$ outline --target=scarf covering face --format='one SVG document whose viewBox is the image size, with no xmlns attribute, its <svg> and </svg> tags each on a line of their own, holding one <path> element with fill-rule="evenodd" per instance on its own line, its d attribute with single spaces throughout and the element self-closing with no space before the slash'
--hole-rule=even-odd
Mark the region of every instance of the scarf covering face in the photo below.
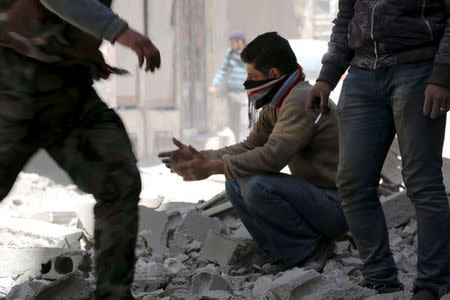
<svg viewBox="0 0 450 300">
<path fill-rule="evenodd" d="M 276 79 L 272 79 L 259 81 L 245 81 L 244 86 L 248 95 L 248 106 L 249 128 L 252 129 L 256 122 L 259 109 L 267 105 L 274 108 L 279 108 L 282 104 L 284 100 L 291 91 L 294 86 L 305 78 L 301 66 L 298 66 L 297 70 L 289 74 Z"/>
</svg>

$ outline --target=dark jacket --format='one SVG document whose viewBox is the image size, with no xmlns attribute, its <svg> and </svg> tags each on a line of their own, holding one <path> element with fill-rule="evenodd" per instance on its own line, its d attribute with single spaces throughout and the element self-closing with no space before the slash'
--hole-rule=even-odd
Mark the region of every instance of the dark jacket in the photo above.
<svg viewBox="0 0 450 300">
<path fill-rule="evenodd" d="M 346 69 L 351 65 L 367 69 L 376 69 L 398 64 L 434 62 L 433 72 L 428 82 L 444 86 L 450 88 L 450 23 L 448 22 L 450 6 L 450 0 L 339 0 L 339 12 L 335 20 L 328 51 L 322 59 L 323 66 L 318 80 L 328 82 L 335 86 Z"/>
</svg>

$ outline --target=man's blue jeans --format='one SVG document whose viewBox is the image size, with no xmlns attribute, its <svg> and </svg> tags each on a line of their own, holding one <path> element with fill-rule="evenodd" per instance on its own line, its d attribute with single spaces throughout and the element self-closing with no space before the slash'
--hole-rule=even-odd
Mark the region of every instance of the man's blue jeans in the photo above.
<svg viewBox="0 0 450 300">
<path fill-rule="evenodd" d="M 418 276 L 415 285 L 419 287 L 428 287 L 441 294 L 450 284 L 449 266 L 450 260 L 449 244 L 450 232 L 450 222 L 449 207 L 442 176 L 442 151 L 446 119 L 444 114 L 438 120 L 432 120 L 423 114 L 424 94 L 427 81 L 431 74 L 432 64 L 411 64 L 394 66 L 377 70 L 366 70 L 352 66 L 344 82 L 337 110 L 340 138 L 340 155 L 337 180 L 339 194 L 348 223 L 364 263 L 363 272 L 366 280 L 375 283 L 384 283 L 397 280 L 397 269 L 390 250 L 386 223 L 377 193 L 382 165 L 395 135 L 397 132 L 402 159 L 402 172 L 408 196 L 415 206 L 418 226 Z"/>
<path fill-rule="evenodd" d="M 274 175 L 260 175 L 226 182 L 226 191 L 227 195 L 247 229 L 261 249 L 266 252 L 275 260 L 280 260 L 285 264 L 289 266 L 297 264 L 309 256 L 315 249 L 320 239 L 325 237 L 331 239 L 344 234 L 348 229 L 340 202 L 337 197 L 337 192 L 318 188 L 294 176 L 282 174 Z"/>
</svg>

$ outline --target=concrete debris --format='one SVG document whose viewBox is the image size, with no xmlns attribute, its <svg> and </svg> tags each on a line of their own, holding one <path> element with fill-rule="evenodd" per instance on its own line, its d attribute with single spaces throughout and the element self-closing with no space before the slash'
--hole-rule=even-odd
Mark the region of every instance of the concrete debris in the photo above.
<svg viewBox="0 0 450 300">
<path fill-rule="evenodd" d="M 173 258 L 168 258 L 164 263 L 165 268 L 166 268 L 171 272 L 173 276 L 184 276 L 184 277 L 188 276 L 190 272 L 189 271 L 187 267 L 184 264 L 177 260 Z"/>
<path fill-rule="evenodd" d="M 252 238 L 250 234 L 244 225 L 241 225 L 232 235 L 231 233 L 231 237 L 235 238 L 233 239 L 246 240 L 252 240 Z"/>
<path fill-rule="evenodd" d="M 15 278 L 17 284 L 28 280 L 28 278 L 34 278 L 42 276 L 50 276 L 54 279 L 59 278 L 65 274 L 76 271 L 80 263 L 82 262 L 83 252 L 79 251 L 73 251 L 69 249 L 51 248 L 18 248 L 0 247 L 0 253 L 2 254 L 2 258 L 0 261 L 0 274 L 5 277 Z"/>
<path fill-rule="evenodd" d="M 399 291 L 401 292 L 397 292 L 389 294 L 377 295 L 369 298 L 366 300 L 407 300 L 411 299 L 412 293 L 407 291 Z"/>
<path fill-rule="evenodd" d="M 59 300 L 63 299 L 72 300 L 90 300 L 93 290 L 89 282 L 79 275 L 75 274 L 70 274 L 46 286 L 37 293 L 31 300 Z"/>
<path fill-rule="evenodd" d="M 84 262 L 84 253 L 80 251 L 75 252 L 69 252 L 53 258 L 48 261 L 42 265 L 41 274 L 41 278 L 49 280 L 56 280 L 63 277 L 68 274 L 76 272 L 79 270 L 79 266 Z"/>
<path fill-rule="evenodd" d="M 216 274 L 212 274 L 208 272 L 197 272 L 192 279 L 192 288 L 194 293 L 202 297 L 208 297 L 210 294 L 210 292 L 217 291 L 227 292 L 228 298 L 227 299 L 231 296 L 232 290 L 230 283 L 221 276 Z M 224 295 L 223 292 L 219 294 Z"/>
<path fill-rule="evenodd" d="M 200 256 L 201 257 L 208 261 L 216 263 L 222 266 L 227 266 L 234 265 L 234 267 L 240 267 L 243 265 L 252 265 L 258 262 L 258 260 L 262 258 L 262 254 L 258 249 L 255 242 L 252 240 L 244 240 L 236 239 L 214 231 L 209 231 L 208 236 L 203 246 Z"/>
<path fill-rule="evenodd" d="M 78 215 L 73 211 L 49 211 L 45 212 L 42 212 L 31 215 L 31 219 L 43 221 L 55 224 L 68 226 L 72 226 L 77 227 L 78 225 L 79 220 L 78 219 Z"/>
<path fill-rule="evenodd" d="M 176 242 L 181 246 L 186 247 L 188 243 L 189 243 L 195 240 L 202 243 L 207 239 L 208 231 L 213 230 L 219 232 L 225 227 L 211 218 L 204 216 L 197 210 L 191 210 L 185 217 L 182 223 L 178 228 L 175 234 L 178 236 Z"/>
<path fill-rule="evenodd" d="M 15 246 L 24 246 L 24 240 L 45 240 L 48 244 L 43 246 L 55 246 L 60 241 L 65 239 L 74 240 L 79 240 L 82 235 L 82 231 L 76 228 L 72 228 L 41 221 L 19 218 L 0 218 L 0 245 Z M 25 246 L 31 247 L 36 246 L 42 246 L 40 245 L 34 245 L 30 243 Z M 22 243 L 19 245 L 16 243 Z"/>
<path fill-rule="evenodd" d="M 270 290 L 277 300 L 290 299 L 294 291 L 299 287 L 308 283 L 308 287 L 315 285 L 316 286 L 320 284 L 325 283 L 325 279 L 321 278 L 319 273 L 312 271 L 307 271 L 299 268 L 295 268 L 291 270 L 286 272 L 276 279 L 273 282 L 272 286 Z"/>
<path fill-rule="evenodd" d="M 252 292 L 253 297 L 257 298 L 258 297 L 263 297 L 271 288 L 273 281 L 273 276 L 267 275 L 257 279 L 254 285 Z"/>
<path fill-rule="evenodd" d="M 285 266 L 272 260 L 260 251 L 248 231 L 236 215 L 234 210 L 222 210 L 211 218 L 205 215 L 206 211 L 228 203 L 223 192 L 211 201 L 202 202 L 195 208 L 183 206 L 178 210 L 174 202 L 168 210 L 163 210 L 167 205 L 159 205 L 163 198 L 157 201 L 158 210 L 144 206 L 139 207 L 140 213 L 139 232 L 136 250 L 137 259 L 132 292 L 136 300 L 197 300 L 206 299 L 229 300 L 331 299 L 370 300 L 386 299 L 395 300 L 409 299 L 410 293 L 404 292 L 381 297 L 372 292 L 357 285 L 362 276 L 362 262 L 351 236 L 347 235 L 338 241 L 335 250 L 335 257 L 330 259 L 325 266 L 323 274 L 296 268 L 289 269 Z M 26 211 L 22 214 L 10 214 L 18 217 L 0 218 L 0 244 L 13 245 L 0 247 L 0 299 L 7 295 L 6 300 L 57 299 L 89 299 L 95 278 L 92 259 L 93 209 L 95 202 L 91 196 L 78 195 L 71 189 L 70 194 L 80 200 L 71 206 L 57 207 L 46 207 L 42 210 Z M 414 217 L 414 209 L 405 192 L 399 192 L 381 200 L 389 227 L 390 244 L 399 272 L 399 278 L 405 285 L 405 290 L 410 289 L 416 276 L 417 223 Z M 53 184 L 33 177 L 22 187 L 30 193 L 39 193 L 39 189 L 49 189 Z M 12 197 L 6 206 L 10 210 L 27 208 L 29 204 L 27 197 Z"/>
<path fill-rule="evenodd" d="M 45 288 L 46 284 L 42 282 L 38 281 L 28 281 L 21 284 L 14 286 L 10 292 L 6 297 L 5 300 L 29 300 L 33 298 L 39 290 L 40 291 L 44 286 Z"/>
</svg>

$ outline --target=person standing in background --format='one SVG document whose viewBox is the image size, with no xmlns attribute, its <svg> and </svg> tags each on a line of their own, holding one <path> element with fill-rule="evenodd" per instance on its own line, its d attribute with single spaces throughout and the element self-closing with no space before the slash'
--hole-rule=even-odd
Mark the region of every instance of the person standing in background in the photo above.
<svg viewBox="0 0 450 300">
<path fill-rule="evenodd" d="M 221 67 L 217 72 L 209 89 L 211 94 L 226 98 L 228 107 L 228 123 L 235 136 L 236 142 L 238 142 L 245 138 L 249 132 L 248 115 L 248 105 L 247 96 L 243 84 L 246 80 L 247 74 L 245 66 L 240 57 L 242 51 L 246 45 L 246 37 L 244 33 L 240 32 L 234 32 L 229 37 L 230 47 L 227 51 L 224 62 Z"/>
</svg>

